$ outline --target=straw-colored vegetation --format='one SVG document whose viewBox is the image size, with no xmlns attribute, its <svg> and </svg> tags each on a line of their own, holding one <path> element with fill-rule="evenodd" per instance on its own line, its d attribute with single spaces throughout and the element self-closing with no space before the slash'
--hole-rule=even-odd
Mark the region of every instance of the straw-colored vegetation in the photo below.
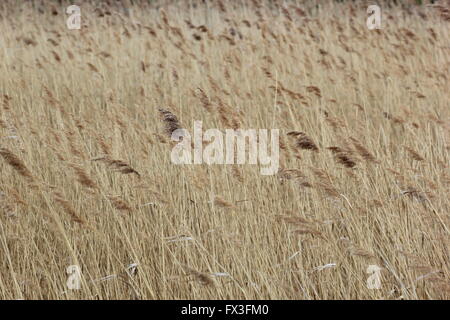
<svg viewBox="0 0 450 320">
<path fill-rule="evenodd" d="M 296 1 L 192 1 L 137 3 L 130 11 L 103 1 L 81 2 L 82 30 L 67 29 L 65 9 L 69 2 L 10 1 L 0 2 L 0 297 L 6 299 L 439 299 L 449 299 L 450 125 L 450 80 L 449 11 L 443 6 L 415 5 L 413 0 L 401 6 L 382 5 L 382 30 L 367 30 L 367 2 Z M 176 127 L 191 130 L 194 120 L 202 120 L 204 128 L 280 129 L 280 171 L 274 176 L 261 176 L 258 165 L 173 165 L 169 157 L 174 144 L 168 134 Z M 82 272 L 81 290 L 68 290 L 66 268 L 78 264 Z M 381 289 L 367 288 L 371 264 L 381 268 Z"/>
</svg>

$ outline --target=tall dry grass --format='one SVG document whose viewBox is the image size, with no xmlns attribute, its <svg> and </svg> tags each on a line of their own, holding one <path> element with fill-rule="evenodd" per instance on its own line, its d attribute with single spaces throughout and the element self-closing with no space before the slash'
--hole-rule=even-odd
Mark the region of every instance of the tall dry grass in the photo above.
<svg viewBox="0 0 450 320">
<path fill-rule="evenodd" d="M 382 5 L 383 29 L 370 31 L 366 28 L 366 1 L 355 3 L 259 1 L 182 1 L 141 3 L 128 10 L 114 5 L 81 3 L 83 29 L 67 30 L 64 11 L 68 3 L 2 1 L 0 5 L 0 171 L 0 298 L 9 299 L 449 299 L 449 241 L 450 183 L 449 160 L 450 136 L 449 25 L 444 6 Z M 202 120 L 204 128 L 280 128 L 281 169 L 276 176 L 261 176 L 257 165 L 173 165 L 169 157 L 174 144 L 167 135 L 180 126 L 192 130 L 193 120 Z M 82 272 L 81 290 L 68 290 L 66 268 L 78 264 Z M 368 266 L 381 267 L 381 290 L 367 289 Z"/>
</svg>

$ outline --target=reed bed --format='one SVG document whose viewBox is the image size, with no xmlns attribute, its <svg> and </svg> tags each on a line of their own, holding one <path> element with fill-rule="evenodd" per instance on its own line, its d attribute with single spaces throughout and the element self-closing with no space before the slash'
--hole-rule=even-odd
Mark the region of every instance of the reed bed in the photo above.
<svg viewBox="0 0 450 320">
<path fill-rule="evenodd" d="M 296 1 L 135 1 L 133 5 L 80 1 L 82 29 L 67 29 L 66 1 L 1 1 L 0 6 L 0 271 L 0 299 L 448 299 L 450 295 L 449 243 L 450 183 L 449 159 L 450 143 L 450 61 L 448 4 L 443 1 L 430 5 L 418 5 L 408 0 L 397 6 L 382 2 L 382 29 L 369 31 L 366 25 L 368 2 Z M 277 175 L 261 176 L 258 165 L 176 165 L 171 162 L 171 133 L 180 128 L 190 130 L 197 119 L 205 129 L 280 129 L 280 167 Z M 69 290 L 67 268 L 78 264 L 82 273 L 80 290 Z M 381 288 L 368 289 L 369 266 L 380 267 Z"/>
</svg>

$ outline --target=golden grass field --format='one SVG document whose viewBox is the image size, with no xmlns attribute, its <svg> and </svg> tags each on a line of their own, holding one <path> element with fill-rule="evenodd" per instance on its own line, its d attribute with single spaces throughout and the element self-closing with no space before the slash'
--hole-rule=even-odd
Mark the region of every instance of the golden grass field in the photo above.
<svg viewBox="0 0 450 320">
<path fill-rule="evenodd" d="M 450 76 L 449 15 L 444 6 L 420 6 L 411 1 L 392 7 L 382 3 L 382 30 L 367 30 L 367 2 L 299 1 L 161 1 L 134 5 L 130 12 L 103 2 L 80 2 L 82 30 L 67 29 L 66 1 L 1 2 L 0 13 L 0 299 L 448 299 L 450 295 L 449 237 L 450 207 Z M 194 120 L 202 120 L 204 128 L 280 129 L 280 168 L 277 175 L 260 175 L 259 165 L 176 165 L 171 162 L 172 142 L 159 109 L 171 112 L 177 119 L 176 124 L 191 131 Z M 80 290 L 69 290 L 67 267 L 78 264 L 82 273 Z M 369 265 L 381 268 L 381 288 L 368 289 Z M 127 266 L 134 263 L 138 272 L 127 272 Z"/>
</svg>

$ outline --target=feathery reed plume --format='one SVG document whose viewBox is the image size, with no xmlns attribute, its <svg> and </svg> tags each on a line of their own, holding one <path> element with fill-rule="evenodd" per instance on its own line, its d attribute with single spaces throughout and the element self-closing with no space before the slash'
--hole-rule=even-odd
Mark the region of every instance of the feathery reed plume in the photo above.
<svg viewBox="0 0 450 320">
<path fill-rule="evenodd" d="M 307 178 L 300 170 L 296 169 L 280 169 L 277 175 L 281 181 L 282 185 L 283 184 L 285 180 L 294 180 L 298 182 L 301 187 L 307 187 L 311 189 L 312 185 L 307 179 Z"/>
<path fill-rule="evenodd" d="M 203 285 L 208 286 L 212 286 L 214 285 L 214 281 L 210 275 L 206 273 L 200 272 L 191 268 L 187 266 L 184 266 L 185 270 L 191 275 L 193 275 L 195 279 L 201 283 Z"/>
<path fill-rule="evenodd" d="M 340 197 L 340 193 L 339 192 L 331 183 L 322 182 L 319 182 L 315 183 L 315 186 L 325 193 L 328 197 L 334 198 L 338 198 Z"/>
<path fill-rule="evenodd" d="M 22 41 L 27 45 L 37 46 L 35 45 L 39 44 L 34 40 L 30 38 L 26 37 L 22 37 Z"/>
<path fill-rule="evenodd" d="M 436 8 L 439 13 L 440 17 L 445 21 L 450 21 L 450 1 L 448 0 L 446 1 L 441 1 L 437 3 L 430 5 L 435 8 Z"/>
<path fill-rule="evenodd" d="M 396 116 L 393 115 L 388 113 L 389 112 L 383 112 L 384 117 L 389 120 L 393 121 L 396 124 L 404 124 L 406 122 L 403 118 Z"/>
<path fill-rule="evenodd" d="M 104 137 L 98 136 L 97 135 L 97 140 L 100 146 L 100 147 L 104 154 L 109 155 L 112 153 L 111 145 L 106 142 Z"/>
<path fill-rule="evenodd" d="M 164 25 L 169 26 L 169 20 L 167 14 L 164 9 L 161 9 L 160 12 L 161 20 L 163 21 Z"/>
<path fill-rule="evenodd" d="M 326 148 L 329 149 L 334 155 L 338 163 L 343 164 L 345 167 L 352 168 L 356 166 L 356 162 L 352 157 L 351 151 L 349 150 L 345 150 L 339 147 L 330 147 Z"/>
<path fill-rule="evenodd" d="M 356 150 L 361 156 L 363 158 L 367 161 L 378 163 L 378 162 L 375 157 L 371 154 L 369 150 L 363 146 L 361 142 L 360 142 L 356 139 L 352 137 L 350 137 L 350 139 L 352 142 Z"/>
<path fill-rule="evenodd" d="M 323 233 L 317 230 L 307 226 L 303 226 L 302 228 L 298 228 L 291 231 L 289 231 L 293 234 L 298 235 L 306 235 L 308 234 L 319 237 L 320 238 L 325 239 Z"/>
<path fill-rule="evenodd" d="M 8 189 L 8 194 L 13 198 L 15 203 L 25 206 L 29 205 L 28 204 L 21 196 L 17 190 L 13 188 L 11 189 L 12 188 Z"/>
<path fill-rule="evenodd" d="M 225 200 L 219 196 L 215 196 L 214 199 L 213 204 L 216 206 L 223 208 L 234 208 L 235 206 L 231 203 Z"/>
<path fill-rule="evenodd" d="M 0 148 L 0 154 L 6 162 L 22 176 L 32 182 L 34 181 L 34 179 L 31 173 L 22 160 L 18 158 L 18 157 L 9 150 L 5 148 Z"/>
<path fill-rule="evenodd" d="M 98 157 L 90 160 L 94 161 L 98 161 L 106 163 L 109 166 L 114 168 L 116 170 L 113 170 L 124 174 L 134 174 L 140 177 L 140 176 L 139 172 L 138 172 L 127 163 L 121 160 L 114 160 L 107 156 L 101 156 L 103 157 Z"/>
<path fill-rule="evenodd" d="M 432 197 L 430 192 L 423 192 L 413 187 L 408 186 L 406 189 L 401 191 L 401 195 L 406 195 L 415 200 L 419 202 L 424 202 L 431 199 Z"/>
<path fill-rule="evenodd" d="M 318 152 L 317 151 L 319 150 L 317 146 L 310 137 L 308 137 L 305 133 L 296 131 L 292 131 L 287 133 L 288 137 L 289 136 L 295 137 L 295 146 L 302 149 L 310 150 Z"/>
<path fill-rule="evenodd" d="M 59 63 L 61 63 L 61 59 L 60 57 L 55 51 L 51 51 L 52 54 L 55 60 Z"/>
<path fill-rule="evenodd" d="M 408 152 L 413 160 L 420 161 L 424 161 L 425 159 L 417 152 L 411 148 L 407 147 L 404 148 L 408 151 Z"/>
<path fill-rule="evenodd" d="M 225 126 L 230 128 L 237 129 L 241 127 L 241 121 L 238 113 L 234 111 L 231 107 L 226 105 L 220 98 L 217 99 L 219 100 L 217 109 L 221 121 Z"/>
<path fill-rule="evenodd" d="M 331 183 L 333 177 L 328 172 L 323 169 L 318 168 L 311 166 L 309 167 L 315 176 L 322 182 L 327 183 Z"/>
<path fill-rule="evenodd" d="M 195 96 L 199 99 L 203 106 L 207 111 L 211 111 L 211 103 L 208 96 L 207 95 L 203 89 L 199 87 L 198 89 L 197 87 L 197 91 L 194 91 L 194 96 Z"/>
<path fill-rule="evenodd" d="M 59 192 L 57 191 L 53 193 L 53 197 L 56 202 L 61 205 L 66 212 L 67 213 L 68 213 L 72 220 L 73 221 L 80 224 L 85 224 L 86 222 L 83 218 L 79 216 L 68 200 L 64 198 L 64 196 Z"/>
<path fill-rule="evenodd" d="M 181 129 L 181 126 L 179 122 L 177 117 L 171 112 L 165 109 L 161 108 L 157 109 L 160 113 L 163 121 L 165 125 L 165 131 L 168 136 L 171 137 L 173 132 L 178 129 Z"/>
<path fill-rule="evenodd" d="M 321 91 L 318 87 L 314 86 L 307 86 L 306 88 L 308 92 L 314 93 L 318 98 L 322 98 Z"/>
<path fill-rule="evenodd" d="M 354 246 L 350 246 L 350 248 L 348 248 L 348 253 L 349 251 L 350 255 L 357 256 L 367 259 L 372 259 L 376 257 L 370 252 L 364 249 Z"/>
<path fill-rule="evenodd" d="M 305 219 L 299 216 L 281 215 L 277 215 L 275 219 L 280 220 L 292 225 L 299 226 L 308 225 L 312 223 L 312 222 Z"/>
<path fill-rule="evenodd" d="M 326 118 L 325 119 L 327 124 L 329 125 L 336 131 L 343 128 L 346 128 L 347 126 L 344 121 L 343 119 L 336 117 L 332 117 L 326 116 Z"/>
<path fill-rule="evenodd" d="M 73 155 L 82 159 L 85 159 L 85 157 L 83 153 L 79 150 L 79 146 L 74 136 L 75 134 L 74 132 L 70 131 L 65 131 L 65 135 L 69 143 L 69 147 L 71 152 Z"/>
<path fill-rule="evenodd" d="M 77 181 L 84 186 L 92 189 L 96 189 L 98 188 L 97 184 L 93 181 L 82 167 L 76 164 L 69 164 L 70 167 L 74 170 L 77 177 Z"/>
<path fill-rule="evenodd" d="M 110 195 L 112 196 L 108 196 L 108 198 L 116 209 L 123 211 L 126 211 L 131 212 L 132 210 L 131 206 L 124 200 L 122 199 L 118 196 L 114 196 Z"/>
<path fill-rule="evenodd" d="M 97 68 L 96 66 L 91 63 L 87 62 L 87 64 L 90 70 L 98 74 L 100 74 L 100 72 Z"/>
</svg>

